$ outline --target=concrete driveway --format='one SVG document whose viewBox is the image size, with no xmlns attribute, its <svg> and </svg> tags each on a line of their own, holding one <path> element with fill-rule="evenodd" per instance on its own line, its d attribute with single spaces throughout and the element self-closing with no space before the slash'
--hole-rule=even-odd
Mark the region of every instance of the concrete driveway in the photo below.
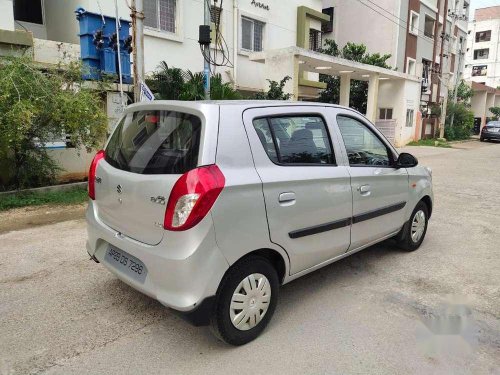
<svg viewBox="0 0 500 375">
<path fill-rule="evenodd" d="M 306 374 L 500 374 L 500 201 L 498 190 L 500 183 L 500 144 L 468 142 L 451 149 L 415 147 L 406 149 L 418 156 L 420 163 L 433 167 L 436 203 L 426 239 L 418 252 L 402 253 L 389 241 L 361 252 L 284 286 L 274 318 L 262 336 L 246 346 L 235 348 L 216 341 L 207 328 L 194 328 L 175 316 L 172 312 L 120 282 L 102 266 L 89 261 L 85 249 L 85 224 L 81 219 L 0 234 L 0 374 L 46 373 L 51 374 Z"/>
</svg>

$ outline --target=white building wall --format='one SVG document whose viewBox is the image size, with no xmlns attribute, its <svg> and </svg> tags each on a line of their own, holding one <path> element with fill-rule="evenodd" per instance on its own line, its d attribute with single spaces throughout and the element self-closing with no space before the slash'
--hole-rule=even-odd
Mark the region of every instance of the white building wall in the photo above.
<svg viewBox="0 0 500 375">
<path fill-rule="evenodd" d="M 234 61 L 236 45 L 236 64 L 237 87 L 242 89 L 261 90 L 265 81 L 262 64 L 249 61 L 247 53 L 241 50 L 240 46 L 241 28 L 241 17 L 245 16 L 265 22 L 263 46 L 264 50 L 296 46 L 297 10 L 298 6 L 306 6 L 318 11 L 322 11 L 322 0 L 292 0 L 284 1 L 276 0 L 260 1 L 269 6 L 269 11 L 254 5 L 252 0 L 224 0 L 221 23 L 222 34 L 227 44 L 227 52 L 231 61 Z M 171 67 L 176 67 L 197 72 L 203 70 L 203 61 L 198 42 L 198 26 L 203 23 L 203 3 L 198 0 L 178 0 L 178 28 L 175 34 L 145 28 L 145 69 L 147 73 L 155 70 L 161 61 L 165 61 Z M 113 1 L 100 1 L 103 13 L 112 17 L 115 13 Z M 89 11 L 99 13 L 99 8 L 96 0 L 85 0 L 80 2 L 85 9 Z M 234 75 L 233 69 L 226 67 L 220 67 L 215 70 L 221 74 L 226 81 L 232 81 Z M 120 17 L 130 19 L 130 13 L 125 0 L 118 0 Z M 233 31 L 235 14 L 236 18 L 237 40 Z"/>
<path fill-rule="evenodd" d="M 488 86 L 497 88 L 496 87 L 500 86 L 500 19 L 493 19 L 491 20 L 476 22 L 473 21 L 469 23 L 469 32 L 467 40 L 467 47 L 464 78 L 475 82 L 484 83 Z M 491 40 L 487 42 L 476 42 L 475 37 L 476 33 L 482 31 L 486 31 L 491 29 Z M 487 59 L 474 59 L 474 50 L 482 49 L 487 48 L 489 49 L 489 55 Z M 473 66 L 483 66 L 483 65 L 487 66 L 486 75 L 482 76 L 472 76 Z"/>
<path fill-rule="evenodd" d="M 391 54 L 391 58 L 388 60 L 388 64 L 393 67 L 397 67 L 398 71 L 403 72 L 403 61 L 398 61 L 399 51 L 404 51 L 405 47 L 406 23 L 399 21 L 401 10 L 401 0 L 376 0 L 377 6 L 365 1 L 366 2 L 339 0 L 323 0 L 323 8 L 334 7 L 334 29 L 333 33 L 324 35 L 324 38 L 334 39 L 341 48 L 349 42 L 360 43 L 365 44 L 369 53 Z"/>
<path fill-rule="evenodd" d="M 13 0 L 0 0 L 0 29 L 12 31 L 15 29 L 14 17 L 13 12 Z"/>
</svg>

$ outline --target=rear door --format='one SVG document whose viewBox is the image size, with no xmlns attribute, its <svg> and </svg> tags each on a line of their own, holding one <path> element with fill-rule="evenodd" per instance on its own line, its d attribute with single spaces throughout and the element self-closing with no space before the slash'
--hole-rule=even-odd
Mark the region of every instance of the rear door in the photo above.
<svg viewBox="0 0 500 375">
<path fill-rule="evenodd" d="M 105 159 L 99 163 L 96 173 L 96 197 L 97 215 L 106 225 L 127 236 L 150 245 L 159 244 L 164 234 L 163 224 L 166 204 L 174 184 L 183 173 L 198 166 L 201 155 L 200 151 L 204 125 L 199 115 L 176 111 L 160 110 L 142 110 L 127 114 L 118 124 L 105 149 Z"/>
<path fill-rule="evenodd" d="M 331 138 L 327 125 L 326 114 L 323 107 L 311 106 L 257 108 L 246 110 L 243 117 L 249 139 L 256 168 L 263 184 L 263 190 L 271 241 L 283 247 L 289 254 L 292 274 L 302 271 L 342 254 L 348 249 L 350 240 L 350 220 L 352 212 L 352 200 L 349 175 L 346 167 L 337 165 L 336 160 L 340 155 L 337 140 Z"/>
<path fill-rule="evenodd" d="M 394 168 L 395 154 L 387 142 L 374 126 L 361 116 L 351 111 L 338 110 L 336 118 L 339 132 L 344 142 L 345 150 L 349 165 L 348 169 L 351 177 L 353 200 L 353 212 L 350 250 L 366 245 L 398 230 L 404 223 L 409 190 L 408 174 L 405 168 Z"/>
</svg>

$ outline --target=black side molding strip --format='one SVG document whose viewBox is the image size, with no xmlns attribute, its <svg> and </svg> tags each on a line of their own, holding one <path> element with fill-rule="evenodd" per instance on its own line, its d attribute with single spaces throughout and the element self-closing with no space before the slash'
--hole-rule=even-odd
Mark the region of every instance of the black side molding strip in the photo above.
<svg viewBox="0 0 500 375">
<path fill-rule="evenodd" d="M 405 207 L 406 203 L 407 202 L 401 202 L 396 204 L 388 206 L 372 211 L 367 212 L 353 217 L 352 220 L 353 224 L 368 220 L 387 214 L 400 210 Z"/>
<path fill-rule="evenodd" d="M 406 202 L 401 202 L 396 204 L 388 206 L 372 211 L 367 212 L 363 214 L 358 215 L 351 218 L 347 218 L 336 221 L 318 225 L 310 227 L 289 232 L 289 237 L 293 239 L 299 238 L 307 236 L 321 233 L 332 230 L 337 229 L 368 220 L 387 214 L 400 210 L 406 206 Z"/>
<path fill-rule="evenodd" d="M 347 218 L 336 221 L 318 225 L 302 229 L 289 232 L 289 237 L 293 239 L 302 237 L 316 234 L 332 230 L 337 229 L 351 225 L 351 218 Z"/>
</svg>

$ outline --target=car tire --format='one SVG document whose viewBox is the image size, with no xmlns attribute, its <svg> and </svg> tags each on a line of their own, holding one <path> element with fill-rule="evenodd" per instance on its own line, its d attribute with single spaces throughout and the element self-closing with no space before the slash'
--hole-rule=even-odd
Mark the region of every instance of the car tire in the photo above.
<svg viewBox="0 0 500 375">
<path fill-rule="evenodd" d="M 249 256 L 236 263 L 226 274 L 221 282 L 216 297 L 215 310 L 211 319 L 211 328 L 216 337 L 229 344 L 237 346 L 246 344 L 260 335 L 271 319 L 277 304 L 279 289 L 279 281 L 277 271 L 266 258 L 259 256 Z"/>
<path fill-rule="evenodd" d="M 485 141 L 484 137 L 480 137 L 480 142 L 484 142 Z"/>
<path fill-rule="evenodd" d="M 403 227 L 397 239 L 398 245 L 402 249 L 410 252 L 418 249 L 425 238 L 428 223 L 429 211 L 427 205 L 421 200 L 414 209 L 407 223 Z"/>
</svg>

